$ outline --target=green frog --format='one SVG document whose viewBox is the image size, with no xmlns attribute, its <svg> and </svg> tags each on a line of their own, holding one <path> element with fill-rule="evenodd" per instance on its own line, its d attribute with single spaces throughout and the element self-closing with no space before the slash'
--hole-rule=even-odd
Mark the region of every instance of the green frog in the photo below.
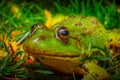
<svg viewBox="0 0 120 80">
<path fill-rule="evenodd" d="M 40 60 L 41 63 L 50 67 L 55 70 L 68 74 L 76 74 L 85 76 L 83 78 L 83 80 L 86 76 L 89 80 L 94 80 L 95 78 L 99 80 L 105 80 L 110 78 L 110 77 L 109 73 L 98 65 L 97 66 L 98 61 L 96 60 L 92 60 L 86 59 L 88 60 L 83 60 L 84 58 L 92 56 L 106 56 L 104 55 L 106 54 L 99 49 L 93 47 L 95 47 L 104 48 L 114 54 L 115 53 L 120 53 L 120 31 L 118 30 L 106 30 L 102 24 L 94 17 L 85 17 L 77 16 L 73 16 L 56 24 L 51 28 L 49 30 L 45 25 L 37 24 L 33 25 L 31 31 L 30 37 L 24 42 L 23 49 L 29 54 L 36 57 Z"/>
</svg>

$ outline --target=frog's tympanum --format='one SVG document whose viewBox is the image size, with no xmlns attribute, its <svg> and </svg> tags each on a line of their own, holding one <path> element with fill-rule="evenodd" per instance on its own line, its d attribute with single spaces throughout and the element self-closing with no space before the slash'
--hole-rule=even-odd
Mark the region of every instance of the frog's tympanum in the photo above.
<svg viewBox="0 0 120 80">
<path fill-rule="evenodd" d="M 74 73 L 79 75 L 83 75 L 89 78 L 90 80 L 95 78 L 99 80 L 103 80 L 109 79 L 110 75 L 104 69 L 97 65 L 97 61 L 93 60 L 86 60 L 82 61 L 85 57 L 90 56 L 94 56 L 101 55 L 105 56 L 104 52 L 103 52 L 100 50 L 93 47 L 94 46 L 101 48 L 104 48 L 112 53 L 120 53 L 120 31 L 118 30 L 106 30 L 102 24 L 94 17 L 87 17 L 73 16 L 68 19 L 56 24 L 50 29 L 46 28 L 46 26 L 42 25 L 36 24 L 32 27 L 31 34 L 28 40 L 26 40 L 23 46 L 23 47 L 25 51 L 33 56 L 37 57 L 40 61 L 42 63 L 52 68 L 53 69 L 61 72 L 70 74 Z"/>
</svg>

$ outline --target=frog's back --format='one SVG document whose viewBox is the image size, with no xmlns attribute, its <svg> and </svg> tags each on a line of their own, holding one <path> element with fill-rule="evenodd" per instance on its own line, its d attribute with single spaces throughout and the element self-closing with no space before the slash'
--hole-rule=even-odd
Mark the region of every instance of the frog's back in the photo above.
<svg viewBox="0 0 120 80">
<path fill-rule="evenodd" d="M 110 30 L 105 29 L 105 28 L 100 22 L 97 18 L 91 16 L 87 17 L 77 16 L 73 16 L 68 19 L 62 22 L 57 24 L 56 26 L 65 26 L 70 32 L 70 36 L 71 36 L 81 41 L 82 45 L 84 45 L 84 47 L 88 48 L 89 45 L 94 46 L 100 47 L 101 48 L 105 48 L 106 46 L 106 48 L 111 50 L 113 54 L 114 53 L 120 53 L 120 29 L 116 29 Z"/>
<path fill-rule="evenodd" d="M 59 23 L 54 26 L 54 27 L 63 26 L 67 27 L 68 30 L 73 31 L 77 31 L 78 29 L 79 33 L 85 33 L 89 31 L 94 28 L 99 27 L 97 26 L 102 27 L 103 27 L 99 21 L 97 21 L 99 20 L 94 17 L 86 17 L 82 16 L 84 17 L 78 16 L 74 16 L 70 17 L 70 18 Z"/>
</svg>

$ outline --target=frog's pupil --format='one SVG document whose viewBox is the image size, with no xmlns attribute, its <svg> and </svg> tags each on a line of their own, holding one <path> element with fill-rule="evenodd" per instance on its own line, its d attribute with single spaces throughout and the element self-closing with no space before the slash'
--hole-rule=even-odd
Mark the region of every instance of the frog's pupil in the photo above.
<svg viewBox="0 0 120 80">
<path fill-rule="evenodd" d="M 62 30 L 61 34 L 65 36 L 68 36 L 68 31 L 64 30 Z"/>
</svg>

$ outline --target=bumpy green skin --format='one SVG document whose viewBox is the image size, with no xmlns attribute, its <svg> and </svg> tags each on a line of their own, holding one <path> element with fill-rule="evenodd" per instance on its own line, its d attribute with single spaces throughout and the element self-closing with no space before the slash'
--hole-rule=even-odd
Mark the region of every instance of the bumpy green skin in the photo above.
<svg viewBox="0 0 120 80">
<path fill-rule="evenodd" d="M 34 34 L 27 40 L 25 42 L 23 46 L 24 50 L 34 56 L 39 57 L 44 56 L 44 58 L 47 59 L 42 61 L 42 58 L 40 58 L 41 62 L 45 63 L 44 64 L 54 68 L 57 70 L 67 73 L 71 73 L 68 71 L 68 72 L 66 71 L 65 67 L 72 66 L 70 69 L 71 71 L 79 74 L 83 74 L 84 76 L 84 71 L 83 73 L 74 71 L 73 68 L 82 64 L 80 61 L 82 59 L 86 56 L 92 56 L 97 55 L 92 53 L 98 52 L 101 56 L 100 50 L 92 48 L 94 46 L 102 48 L 111 49 L 111 52 L 114 53 L 114 52 L 118 53 L 119 50 L 120 52 L 120 39 L 119 34 L 120 36 L 120 31 L 117 30 L 111 31 L 106 30 L 95 17 L 85 17 L 73 16 L 68 19 L 61 22 L 55 25 L 50 29 L 48 29 L 42 26 L 39 26 Z M 98 74 L 97 75 L 99 80 L 100 79 L 109 78 L 108 73 L 98 66 L 92 62 L 87 61 L 83 64 L 87 66 L 86 67 L 90 73 L 87 75 L 89 76 L 91 72 Z M 56 38 L 57 29 L 62 26 L 63 26 L 68 29 L 69 34 L 69 38 L 68 43 L 65 43 L 61 41 Z M 58 63 L 59 63 L 59 66 L 57 66 L 49 63 Z M 67 64 L 64 68 L 62 68 L 60 67 L 64 67 L 62 65 L 64 65 Z M 76 68 L 77 71 L 77 69 L 81 71 L 83 71 L 79 68 Z M 59 67 L 60 68 L 57 68 L 55 67 Z M 117 51 L 114 50 L 118 49 L 117 50 Z M 74 63 L 73 64 L 73 65 L 70 64 Z M 102 74 L 100 73 L 103 72 Z M 63 64 L 62 63 L 63 60 Z M 96 71 L 97 69 L 97 73 Z M 56 62 L 55 61 L 56 59 Z M 57 61 L 58 59 L 58 62 Z M 69 62 L 71 63 L 68 63 Z"/>
<path fill-rule="evenodd" d="M 57 24 L 54 26 L 53 26 L 51 30 L 45 29 L 40 30 L 42 31 L 37 30 L 35 34 L 25 42 L 25 46 L 26 44 L 30 44 L 29 48 L 31 49 L 28 49 L 35 52 L 33 53 L 40 52 L 40 50 L 44 50 L 50 52 L 52 52 L 47 54 L 56 54 L 58 55 L 59 52 L 59 55 L 80 55 L 86 51 L 87 54 L 89 54 L 89 52 L 91 49 L 91 47 L 92 45 L 97 46 L 103 48 L 107 43 L 108 45 L 106 38 L 106 31 L 102 25 L 93 17 L 74 17 L 74 16 L 69 19 Z M 71 37 L 70 36 L 69 43 L 69 45 L 66 45 L 57 39 L 55 38 L 56 30 L 57 27 L 62 27 L 60 26 L 65 26 L 67 28 Z M 46 40 L 37 41 L 37 43 L 36 43 L 32 41 L 36 39 L 41 35 L 45 37 L 50 37 L 45 39 Z M 79 39 L 80 40 L 81 46 L 81 50 L 79 50 L 76 44 L 76 43 Z M 76 38 L 75 39 L 71 38 L 72 37 Z M 95 28 L 97 30 L 94 30 L 94 28 Z M 97 28 L 94 27 L 99 27 Z"/>
</svg>

